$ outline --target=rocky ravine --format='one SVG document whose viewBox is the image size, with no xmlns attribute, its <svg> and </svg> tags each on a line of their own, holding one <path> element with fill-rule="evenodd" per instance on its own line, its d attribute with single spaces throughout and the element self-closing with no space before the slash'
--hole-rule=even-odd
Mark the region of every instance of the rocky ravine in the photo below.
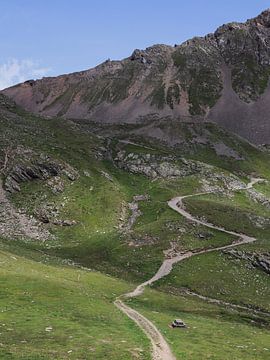
<svg viewBox="0 0 270 360">
<path fill-rule="evenodd" d="M 37 220 L 21 212 L 12 205 L 8 199 L 0 181 L 0 235 L 4 238 L 12 239 L 16 238 L 20 238 L 25 240 L 30 239 L 45 241 L 51 238 L 51 234 L 45 229 L 42 226 Z"/>
<path fill-rule="evenodd" d="M 237 237 L 236 241 L 229 245 L 197 251 L 190 251 L 185 253 L 181 253 L 169 259 L 165 259 L 161 266 L 153 277 L 145 282 L 137 286 L 135 290 L 129 293 L 123 295 L 119 298 L 115 300 L 114 304 L 125 314 L 135 322 L 144 332 L 150 340 L 152 345 L 152 360 L 177 360 L 171 351 L 169 346 L 163 336 L 158 330 L 155 325 L 138 312 L 126 305 L 121 299 L 128 299 L 139 296 L 143 293 L 146 286 L 150 285 L 166 276 L 171 272 L 173 265 L 190 257 L 216 251 L 232 249 L 237 246 L 250 243 L 256 241 L 256 238 L 250 237 L 244 234 L 233 232 L 198 219 L 193 216 L 183 209 L 182 199 L 199 195 L 206 193 L 201 193 L 199 194 L 193 194 L 174 198 L 168 202 L 168 206 L 189 220 L 212 229 L 218 230 Z M 250 183 L 246 186 L 245 190 L 252 189 L 253 185 L 263 180 L 261 179 L 251 179 Z M 215 301 L 211 301 L 219 304 L 228 306 L 230 303 Z M 235 308 L 249 310 L 249 308 L 233 306 Z M 201 298 L 207 301 L 207 298 Z"/>
<path fill-rule="evenodd" d="M 270 70 L 270 10 L 267 10 L 255 18 L 243 23 L 231 23 L 221 26 L 212 34 L 194 38 L 174 47 L 165 45 L 155 45 L 144 50 L 135 50 L 131 56 L 121 61 L 108 60 L 93 69 L 57 77 L 46 78 L 36 81 L 31 80 L 2 91 L 27 110 L 47 116 L 61 116 L 72 119 L 89 119 L 104 123 L 139 122 L 155 112 L 160 117 L 169 116 L 180 121 L 213 121 L 257 144 L 270 143 L 270 125 L 268 118 L 270 107 L 270 89 L 268 85 Z"/>
</svg>

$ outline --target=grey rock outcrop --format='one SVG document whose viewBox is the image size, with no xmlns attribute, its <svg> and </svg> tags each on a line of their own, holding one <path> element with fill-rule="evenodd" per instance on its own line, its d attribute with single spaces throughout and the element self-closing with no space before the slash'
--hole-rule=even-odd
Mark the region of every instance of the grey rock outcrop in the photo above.
<svg viewBox="0 0 270 360">
<path fill-rule="evenodd" d="M 0 235 L 1 237 L 13 240 L 13 239 L 32 240 L 45 241 L 53 238 L 49 231 L 36 219 L 15 208 L 6 195 L 6 193 L 3 188 L 0 180 Z"/>
<path fill-rule="evenodd" d="M 20 183 L 33 180 L 45 180 L 51 177 L 60 175 L 60 167 L 56 164 L 51 164 L 38 163 L 30 165 L 19 164 L 14 166 L 6 178 L 5 183 L 5 190 L 11 193 L 15 191 L 20 191 Z"/>
<path fill-rule="evenodd" d="M 171 156 L 165 156 L 155 155 L 147 153 L 145 154 L 127 153 L 123 150 L 118 152 L 117 156 L 114 158 L 114 162 L 118 167 L 126 170 L 132 173 L 139 173 L 151 178 L 166 178 L 181 177 L 193 174 L 203 169 L 203 165 L 198 162 L 192 161 L 187 161 L 184 159 L 179 160 Z"/>
<path fill-rule="evenodd" d="M 153 179 L 160 178 L 168 179 L 179 178 L 195 174 L 201 174 L 201 180 L 204 191 L 218 191 L 223 192 L 227 190 L 232 191 L 244 189 L 247 186 L 239 178 L 231 174 L 226 174 L 216 170 L 214 167 L 201 162 L 183 158 L 179 158 L 172 156 L 165 156 L 147 153 L 132 153 L 122 150 L 118 152 L 113 160 L 116 166 L 129 172 L 141 174 Z"/>
<path fill-rule="evenodd" d="M 228 254 L 236 258 L 245 260 L 249 262 L 255 267 L 259 268 L 263 271 L 269 274 L 270 274 L 270 253 L 252 253 L 238 250 L 234 249 L 230 249 L 228 250 L 224 250 L 224 253 Z"/>
<path fill-rule="evenodd" d="M 31 150 L 19 146 L 19 147 L 13 150 L 14 155 L 7 165 L 4 174 L 5 178 L 4 189 L 10 193 L 20 191 L 20 184 L 28 181 L 39 180 L 48 180 L 48 185 L 55 193 L 63 191 L 64 185 L 60 178 L 61 174 L 65 176 L 71 181 L 75 181 L 79 175 L 77 171 L 67 164 L 53 159 L 43 154 L 38 154 Z"/>
</svg>

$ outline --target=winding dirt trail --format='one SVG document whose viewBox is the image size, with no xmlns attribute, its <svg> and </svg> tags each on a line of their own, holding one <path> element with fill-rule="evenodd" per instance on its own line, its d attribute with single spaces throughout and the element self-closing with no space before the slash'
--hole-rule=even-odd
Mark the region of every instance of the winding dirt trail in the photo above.
<svg viewBox="0 0 270 360">
<path fill-rule="evenodd" d="M 175 356 L 173 355 L 169 346 L 163 336 L 153 323 L 146 318 L 138 312 L 127 305 L 118 298 L 114 303 L 117 307 L 131 319 L 143 330 L 146 335 L 150 340 L 152 345 L 152 360 L 176 360 Z"/>
<path fill-rule="evenodd" d="M 210 193 L 208 192 L 204 192 L 195 194 L 187 195 L 174 198 L 168 202 L 168 206 L 189 220 L 193 221 L 193 222 L 234 236 L 238 238 L 238 240 L 229 245 L 197 251 L 189 251 L 185 253 L 178 254 L 172 258 L 164 260 L 161 266 L 153 277 L 145 282 L 137 286 L 134 291 L 125 294 L 115 300 L 114 304 L 118 308 L 139 326 L 150 340 L 153 348 L 152 355 L 152 360 L 176 360 L 175 356 L 172 353 L 168 344 L 161 333 L 159 331 L 154 324 L 138 312 L 124 303 L 121 299 L 128 299 L 136 297 L 142 294 L 146 286 L 150 285 L 162 278 L 166 276 L 172 271 L 173 265 L 190 257 L 211 252 L 232 248 L 237 246 L 254 242 L 257 238 L 246 236 L 248 235 L 227 230 L 223 228 L 198 219 L 189 214 L 184 208 L 182 200 L 186 198 Z M 252 188 L 254 184 L 263 181 L 263 179 L 252 179 L 243 190 L 247 190 Z"/>
</svg>

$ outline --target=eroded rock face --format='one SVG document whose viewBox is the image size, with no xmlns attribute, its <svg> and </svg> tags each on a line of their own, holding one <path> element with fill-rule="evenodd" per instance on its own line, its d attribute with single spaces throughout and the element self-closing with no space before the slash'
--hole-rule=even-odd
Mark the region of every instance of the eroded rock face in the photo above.
<svg viewBox="0 0 270 360">
<path fill-rule="evenodd" d="M 7 238 L 12 240 L 17 239 L 29 240 L 29 239 L 41 241 L 45 241 L 50 239 L 53 237 L 47 229 L 43 227 L 41 223 L 36 219 L 32 216 L 29 216 L 16 208 L 13 205 L 9 200 L 2 186 L 2 182 L 0 180 L 0 234 L 3 238 Z"/>
<path fill-rule="evenodd" d="M 5 189 L 9 192 L 20 191 L 20 183 L 33 180 L 45 180 L 51 177 L 59 175 L 60 171 L 59 165 L 54 164 L 50 164 L 38 163 L 36 164 L 26 165 L 22 164 L 16 165 L 14 167 L 6 178 L 5 185 Z"/>
<path fill-rule="evenodd" d="M 60 175 L 64 175 L 71 181 L 77 180 L 78 176 L 77 171 L 67 164 L 53 159 L 43 154 L 38 154 L 31 150 L 20 146 L 13 150 L 13 153 L 4 171 L 5 178 L 4 189 L 10 193 L 20 191 L 20 184 L 24 182 L 35 180 L 48 180 L 48 185 L 55 193 L 63 191 L 63 186 L 64 186 L 59 177 Z"/>
<path fill-rule="evenodd" d="M 144 214 L 142 212 L 139 208 L 139 202 L 143 201 L 147 201 L 151 199 L 150 198 L 148 195 L 137 195 L 133 196 L 133 201 L 129 203 L 128 202 L 128 207 L 131 213 L 131 215 L 125 225 L 124 223 L 123 230 L 124 232 L 128 232 L 131 231 L 132 228 L 135 223 L 140 216 Z"/>
</svg>

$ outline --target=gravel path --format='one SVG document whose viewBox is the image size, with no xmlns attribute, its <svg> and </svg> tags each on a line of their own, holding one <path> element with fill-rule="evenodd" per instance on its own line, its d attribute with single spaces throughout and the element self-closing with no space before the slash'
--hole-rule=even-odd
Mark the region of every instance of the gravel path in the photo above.
<svg viewBox="0 0 270 360">
<path fill-rule="evenodd" d="M 118 298 L 114 303 L 117 307 L 131 319 L 143 330 L 146 335 L 150 340 L 152 345 L 152 360 L 176 360 L 175 356 L 172 353 L 169 346 L 163 336 L 159 331 L 154 324 L 138 312 L 130 307 L 124 303 Z"/>
</svg>

